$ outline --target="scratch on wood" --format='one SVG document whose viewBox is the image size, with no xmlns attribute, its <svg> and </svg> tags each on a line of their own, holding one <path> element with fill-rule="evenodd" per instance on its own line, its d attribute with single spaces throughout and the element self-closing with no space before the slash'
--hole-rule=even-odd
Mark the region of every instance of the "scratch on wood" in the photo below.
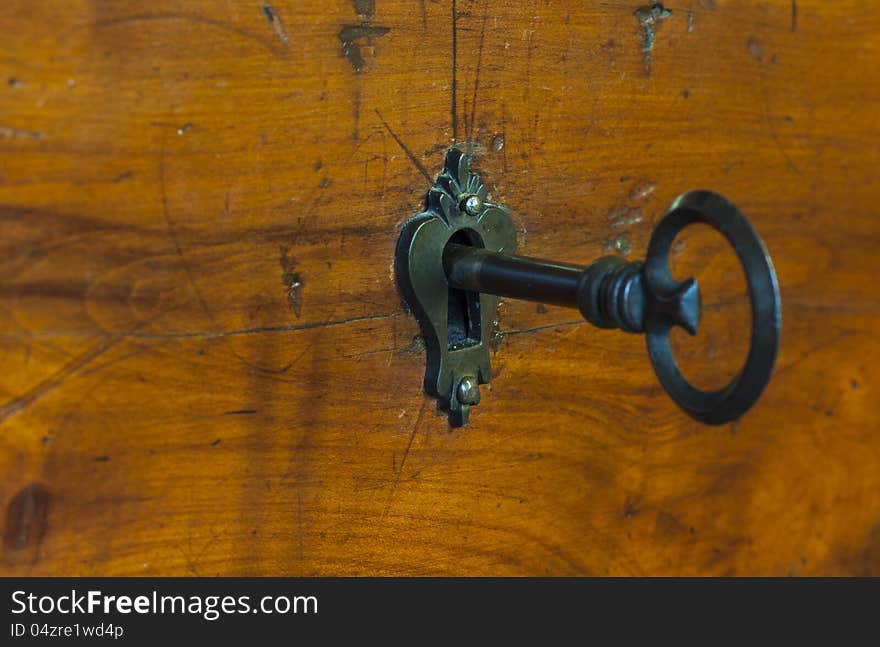
<svg viewBox="0 0 880 647">
<path fill-rule="evenodd" d="M 168 313 L 171 308 L 161 310 L 150 318 L 137 323 L 125 332 L 106 334 L 102 336 L 102 341 L 94 346 L 88 351 L 76 357 L 63 367 L 30 389 L 22 395 L 15 398 L 0 408 L 0 423 L 16 415 L 38 400 L 63 384 L 66 379 L 90 365 L 99 357 L 124 340 L 132 338 L 140 329 Z M 100 337 L 91 334 L 91 338 Z M 108 362 L 108 366 L 116 362 Z"/>
<path fill-rule="evenodd" d="M 790 30 L 793 32 L 797 30 L 798 16 L 798 8 L 796 0 L 791 0 L 791 25 Z"/>
<path fill-rule="evenodd" d="M 458 139 L 457 104 L 457 8 L 456 0 L 452 0 L 452 34 L 451 79 L 451 117 L 452 135 L 453 145 Z"/>
<path fill-rule="evenodd" d="M 797 175 L 802 176 L 802 172 L 795 163 L 783 145 L 776 127 L 773 122 L 771 115 L 771 109 L 769 99 L 764 82 L 763 74 L 761 74 L 759 83 L 764 102 L 764 115 L 771 137 L 784 159 L 788 168 Z"/>
<path fill-rule="evenodd" d="M 263 13 L 273 28 L 274 31 L 280 40 L 288 47 L 290 46 L 290 40 L 285 28 L 283 21 L 270 4 L 264 3 L 262 6 Z"/>
<path fill-rule="evenodd" d="M 359 134 L 359 130 L 361 106 L 361 85 L 356 83 L 357 84 L 353 84 L 352 109 L 352 120 L 353 124 L 352 131 L 352 139 L 357 142 L 360 138 Z"/>
<path fill-rule="evenodd" d="M 418 171 L 422 174 L 429 184 L 433 184 L 433 180 L 425 167 L 389 126 L 377 108 L 374 111 L 387 131 L 406 155 Z"/>
<path fill-rule="evenodd" d="M 629 199 L 633 201 L 645 200 L 651 197 L 656 189 L 656 183 L 649 180 L 644 180 L 636 183 L 631 189 L 629 193 Z"/>
<path fill-rule="evenodd" d="M 0 407 L 0 424 L 16 415 L 38 400 L 62 385 L 67 378 L 88 365 L 125 338 L 121 336 L 108 339 L 97 344 L 87 351 L 76 357 L 63 367 L 24 393 Z"/>
<path fill-rule="evenodd" d="M 188 569 L 194 576 L 198 577 L 202 576 L 198 569 L 199 564 L 208 549 L 219 539 L 220 535 L 215 529 L 214 523 L 208 531 L 212 534 L 203 544 L 198 553 L 194 556 L 192 541 L 192 527 L 187 538 L 189 549 L 186 553 L 182 549 L 178 548 L 186 560 Z"/>
<path fill-rule="evenodd" d="M 185 274 L 204 312 L 213 324 L 214 316 L 196 283 L 190 266 L 187 259 L 183 253 L 175 228 L 170 217 L 167 196 L 166 185 L 165 162 L 166 143 L 164 133 L 161 140 L 158 170 L 160 196 L 163 216 L 169 237 L 181 262 Z"/>
<path fill-rule="evenodd" d="M 84 369 L 81 373 L 81 377 L 83 377 L 104 371 L 113 366 L 123 363 L 132 358 L 140 355 L 146 352 L 150 349 L 149 345 L 143 344 L 136 344 L 137 348 L 130 352 L 126 353 L 102 363 L 93 362 L 88 369 Z"/>
<path fill-rule="evenodd" d="M 538 332 L 545 330 L 559 328 L 570 327 L 580 325 L 586 323 L 582 318 L 577 320 L 564 321 L 534 327 L 525 329 L 519 329 L 499 331 L 506 337 L 527 334 Z"/>
<path fill-rule="evenodd" d="M 532 77 L 532 66 L 536 28 L 538 16 L 534 15 L 531 20 L 530 29 L 524 30 L 523 35 L 528 34 L 528 41 L 526 50 L 525 71 L 525 82 L 523 86 L 523 97 L 526 102 L 530 102 L 530 97 Z M 537 120 L 538 116 L 536 112 L 535 119 L 535 126 L 537 126 Z"/>
<path fill-rule="evenodd" d="M 612 210 L 608 215 L 609 224 L 612 229 L 623 229 L 643 221 L 643 214 L 641 208 L 637 207 L 620 207 Z"/>
<path fill-rule="evenodd" d="M 292 361 L 279 368 L 262 366 L 247 359 L 238 354 L 233 351 L 232 354 L 244 365 L 267 376 L 271 376 L 271 379 L 286 383 L 293 383 L 298 380 L 292 379 L 286 379 L 278 377 L 285 374 L 292 368 L 298 365 L 300 361 L 306 354 L 312 350 L 314 344 L 308 343 Z"/>
<path fill-rule="evenodd" d="M 249 32 L 225 21 L 207 18 L 196 14 L 174 13 L 158 13 L 156 14 L 139 14 L 104 20 L 99 20 L 83 26 L 93 29 L 99 29 L 132 25 L 143 23 L 171 21 L 183 21 L 195 24 L 213 27 L 232 33 L 258 44 L 274 56 L 281 58 L 282 54 L 272 43 L 259 36 Z"/>
<path fill-rule="evenodd" d="M 763 61 L 763 48 L 759 40 L 753 36 L 750 36 L 748 41 L 747 48 L 750 55 L 754 59 L 758 61 Z"/>
<path fill-rule="evenodd" d="M 394 494 L 400 482 L 403 470 L 412 445 L 419 428 L 426 408 L 427 400 L 424 398 L 415 422 L 396 474 L 387 498 L 385 507 L 382 516 L 382 520 L 386 517 L 390 509 Z"/>
<path fill-rule="evenodd" d="M 183 548 L 176 544 L 175 545 L 178 551 L 184 558 L 187 569 L 193 576 L 198 577 L 200 576 L 196 565 L 192 557 L 192 545 L 191 534 L 187 536 L 188 550 L 185 551 Z"/>
<path fill-rule="evenodd" d="M 776 369 L 774 376 L 778 381 L 780 375 L 810 358 L 814 355 L 844 340 L 862 333 L 858 331 L 850 330 L 845 330 L 817 344 L 794 360 L 787 364 Z"/>
<path fill-rule="evenodd" d="M 304 560 L 304 536 L 303 512 L 302 491 L 297 491 L 297 514 L 298 556 L 301 564 Z"/>
<path fill-rule="evenodd" d="M 301 275 L 293 270 L 297 265 L 296 261 L 289 257 L 289 248 L 284 246 L 280 247 L 281 255 L 279 260 L 282 270 L 281 282 L 285 287 L 287 294 L 288 305 L 298 319 L 301 315 L 302 307 L 302 289 L 303 283 Z"/>
<path fill-rule="evenodd" d="M 650 5 L 646 5 L 638 8 L 634 14 L 640 25 L 642 30 L 643 40 L 642 49 L 645 69 L 646 73 L 650 74 L 651 68 L 651 59 L 654 46 L 656 31 L 657 26 L 660 20 L 667 19 L 672 16 L 672 11 L 665 8 L 661 3 L 657 2 Z"/>
<path fill-rule="evenodd" d="M 89 333 L 55 332 L 36 334 L 18 334 L 0 333 L 0 339 L 41 339 L 65 337 L 69 338 L 110 339 L 120 340 L 125 339 L 211 339 L 255 334 L 284 333 L 335 326 L 345 325 L 351 323 L 404 316 L 402 312 L 392 313 L 370 314 L 335 320 L 327 320 L 302 324 L 279 326 L 271 326 L 223 331 L 169 332 L 142 333 L 134 331 L 117 333 Z"/>
<path fill-rule="evenodd" d="M 19 139 L 42 140 L 46 137 L 43 132 L 16 128 L 8 127 L 0 127 L 0 139 Z"/>
<path fill-rule="evenodd" d="M 466 125 L 466 137 L 469 142 L 473 141 L 473 137 L 476 121 L 476 107 L 480 78 L 485 37 L 485 33 L 488 14 L 488 6 L 483 16 L 477 54 L 476 69 L 469 121 Z"/>
<path fill-rule="evenodd" d="M 134 174 L 130 169 L 119 174 L 113 178 L 112 183 L 116 184 L 132 178 Z"/>
</svg>

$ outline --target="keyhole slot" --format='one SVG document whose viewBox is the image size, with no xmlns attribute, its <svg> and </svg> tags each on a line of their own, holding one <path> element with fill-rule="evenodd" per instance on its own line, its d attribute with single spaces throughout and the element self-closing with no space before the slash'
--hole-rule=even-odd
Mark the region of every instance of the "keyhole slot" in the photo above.
<svg viewBox="0 0 880 647">
<path fill-rule="evenodd" d="M 447 329 L 447 342 L 449 351 L 470 347 L 480 344 L 482 337 L 480 302 L 480 293 L 448 287 Z M 447 243 L 482 248 L 484 246 L 479 236 L 475 231 L 462 229 L 456 232 Z"/>
</svg>

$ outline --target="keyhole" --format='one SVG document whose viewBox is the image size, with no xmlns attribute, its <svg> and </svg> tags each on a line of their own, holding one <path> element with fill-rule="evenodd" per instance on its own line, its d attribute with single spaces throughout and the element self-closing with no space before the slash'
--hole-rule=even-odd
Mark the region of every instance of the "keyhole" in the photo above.
<svg viewBox="0 0 880 647">
<path fill-rule="evenodd" d="M 481 341 L 481 317 L 479 293 L 457 289 L 449 287 L 448 292 L 447 331 L 448 350 L 454 350 L 478 345 Z M 456 244 L 483 248 L 483 244 L 476 232 L 469 230 L 459 230 L 450 239 L 447 244 Z"/>
</svg>

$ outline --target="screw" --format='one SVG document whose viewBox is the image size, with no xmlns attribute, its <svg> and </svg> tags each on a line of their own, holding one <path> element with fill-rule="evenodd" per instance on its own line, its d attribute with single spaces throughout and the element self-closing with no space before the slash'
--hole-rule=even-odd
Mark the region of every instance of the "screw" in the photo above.
<svg viewBox="0 0 880 647">
<path fill-rule="evenodd" d="M 459 403 L 467 405 L 477 405 L 480 401 L 480 396 L 479 385 L 476 379 L 470 376 L 465 376 L 459 383 L 457 392 Z"/>
<path fill-rule="evenodd" d="M 464 209 L 470 216 L 477 216 L 483 210 L 483 201 L 478 195 L 471 195 L 464 200 Z"/>
</svg>

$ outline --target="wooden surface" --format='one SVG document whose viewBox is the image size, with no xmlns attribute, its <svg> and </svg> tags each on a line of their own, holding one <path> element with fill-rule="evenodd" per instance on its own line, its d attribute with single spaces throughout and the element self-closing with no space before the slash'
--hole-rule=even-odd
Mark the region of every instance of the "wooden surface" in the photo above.
<svg viewBox="0 0 880 647">
<path fill-rule="evenodd" d="M 880 574 L 880 291 L 877 272 L 880 143 L 880 8 L 860 1 L 669 0 L 647 54 L 638 2 L 403 0 L 195 1 L 6 0 L 0 10 L 0 357 L 0 491 L 3 574 L 149 575 L 378 574 Z M 396 290 L 390 265 L 400 223 L 421 208 L 424 193 L 453 142 L 472 148 L 494 198 L 514 211 L 522 253 L 584 263 L 610 249 L 641 257 L 655 220 L 678 193 L 712 187 L 737 203 L 763 235 L 778 269 L 783 299 L 783 339 L 775 375 L 759 404 L 736 425 L 703 427 L 679 411 L 657 385 L 641 337 L 592 329 L 571 311 L 510 301 L 501 307 L 502 340 L 493 358 L 494 378 L 465 430 L 452 431 L 420 389 L 425 355 Z M 717 239 L 698 230 L 677 243 L 675 267 L 697 272 L 707 301 L 706 333 L 678 344 L 687 373 L 703 385 L 725 382 L 746 350 L 741 321 L 749 314 L 735 260 Z"/>
</svg>

